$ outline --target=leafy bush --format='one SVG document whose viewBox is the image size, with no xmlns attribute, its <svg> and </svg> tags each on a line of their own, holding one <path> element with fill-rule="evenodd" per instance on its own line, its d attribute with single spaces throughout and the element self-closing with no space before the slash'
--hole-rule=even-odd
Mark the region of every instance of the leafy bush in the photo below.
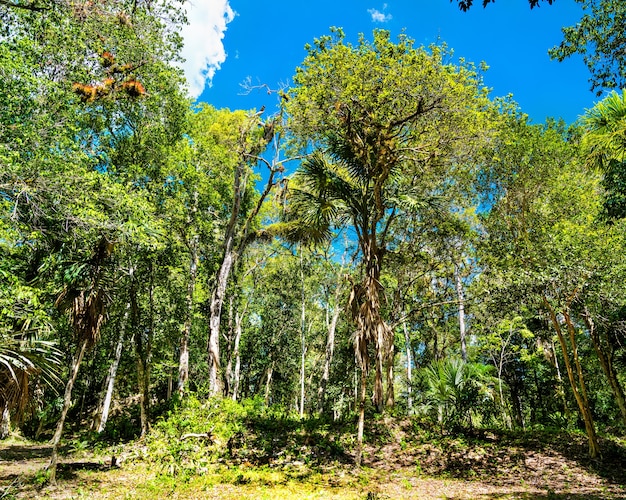
<svg viewBox="0 0 626 500">
<path fill-rule="evenodd" d="M 243 430 L 246 410 L 243 406 L 229 399 L 212 398 L 203 403 L 191 394 L 179 406 L 169 410 L 165 416 L 156 423 L 147 440 L 147 449 L 151 461 L 158 463 L 168 474 L 185 475 L 204 472 L 210 463 L 228 451 L 228 443 L 235 435 Z"/>
</svg>

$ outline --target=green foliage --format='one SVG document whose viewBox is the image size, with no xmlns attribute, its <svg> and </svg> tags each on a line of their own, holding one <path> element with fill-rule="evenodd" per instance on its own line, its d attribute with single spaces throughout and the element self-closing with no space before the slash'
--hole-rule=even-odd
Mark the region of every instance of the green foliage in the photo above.
<svg viewBox="0 0 626 500">
<path fill-rule="evenodd" d="M 562 28 L 563 40 L 560 45 L 552 48 L 549 53 L 552 58 L 562 61 L 575 54 L 582 55 L 591 75 L 590 81 L 592 90 L 596 90 L 596 95 L 601 95 L 604 89 L 622 89 L 626 83 L 626 60 L 624 49 L 626 45 L 623 34 L 623 27 L 626 16 L 626 5 L 621 0 L 575 0 L 582 5 L 584 14 L 581 20 L 574 26 Z"/>
<path fill-rule="evenodd" d="M 425 387 L 423 398 L 422 412 L 430 413 L 434 421 L 438 423 L 441 429 L 467 428 L 472 426 L 472 414 L 488 417 L 493 408 L 491 404 L 494 399 L 493 386 L 493 379 L 489 374 L 489 367 L 484 365 L 465 363 L 461 359 L 449 357 L 443 360 L 435 361 L 420 371 L 420 376 Z"/>
<path fill-rule="evenodd" d="M 588 164 L 593 168 L 599 168 L 603 174 L 603 184 L 606 190 L 604 204 L 605 215 L 610 220 L 622 218 L 626 215 L 626 169 L 624 159 L 626 155 L 626 89 L 620 93 L 613 91 L 584 114 L 582 121 L 585 131 L 583 138 Z"/>
<path fill-rule="evenodd" d="M 171 410 L 155 424 L 147 442 L 150 461 L 154 462 L 165 472 L 176 475 L 194 473 L 198 473 L 219 456 L 227 452 L 227 444 L 236 434 L 241 432 L 247 412 L 246 408 L 229 399 L 215 398 L 202 402 L 190 394 L 177 406 Z"/>
<path fill-rule="evenodd" d="M 625 296 L 624 181 L 625 94 L 613 93 L 588 112 L 580 128 L 553 122 L 533 126 L 509 98 L 491 102 L 479 68 L 459 59 L 445 46 L 418 47 L 404 34 L 394 40 L 382 29 L 350 45 L 339 28 L 313 42 L 282 101 L 287 123 L 261 119 L 262 113 L 192 106 L 184 94 L 181 73 L 170 64 L 178 58 L 182 12 L 178 3 L 105 0 L 97 3 L 48 2 L 49 10 L 31 12 L 0 2 L 0 322 L 0 405 L 22 410 L 30 398 L 34 412 L 22 429 L 44 436 L 64 406 L 58 392 L 38 382 L 44 377 L 59 389 L 79 341 L 88 339 L 87 370 L 79 373 L 68 413 L 78 432 L 100 400 L 120 336 L 124 335 L 109 424 L 99 442 L 133 438 L 157 420 L 146 440 L 147 459 L 178 478 L 206 471 L 219 459 L 309 463 L 326 456 L 342 461 L 355 444 L 343 427 L 360 411 L 358 369 L 363 368 L 365 385 L 374 379 L 374 405 L 382 411 L 385 378 L 396 388 L 396 408 L 380 414 L 366 432 L 383 444 L 395 438 L 385 419 L 411 410 L 410 395 L 440 432 L 480 425 L 576 427 L 575 390 L 565 384 L 567 357 L 577 352 L 595 416 L 609 429 L 618 429 L 619 385 L 623 385 Z M 266 161 L 268 136 L 289 133 L 290 148 L 303 154 L 300 165 L 274 201 L 258 190 L 257 162 L 270 168 L 272 185 L 282 175 L 282 164 Z M 583 1 L 599 9 L 574 30 L 568 29 L 560 58 L 579 47 L 583 36 L 612 32 L 624 9 L 608 0 Z M 243 402 L 208 398 L 207 324 L 212 323 L 228 394 Z M 493 367 L 457 360 L 461 303 L 468 315 L 467 359 L 491 363 Z M 175 385 L 187 345 L 189 381 L 179 400 Z M 243 484 L 257 479 L 236 469 L 227 480 Z M 553 334 L 567 319 L 571 328 L 562 346 Z M 72 446 L 83 449 L 97 438 L 79 434 Z M 339 230 L 346 235 L 344 263 L 337 256 Z M 415 367 L 419 381 L 399 377 L 397 371 Z M 609 36 L 595 54 L 620 46 Z M 218 273 L 226 255 L 233 267 Z M 328 341 L 334 318 L 337 337 Z M 606 8 L 614 11 L 615 20 L 604 17 Z M 598 69 L 603 61 L 588 59 Z"/>
</svg>

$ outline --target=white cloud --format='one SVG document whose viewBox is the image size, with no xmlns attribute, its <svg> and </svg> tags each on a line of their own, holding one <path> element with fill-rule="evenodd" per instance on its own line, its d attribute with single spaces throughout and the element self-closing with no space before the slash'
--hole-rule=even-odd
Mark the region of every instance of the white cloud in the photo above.
<svg viewBox="0 0 626 500">
<path fill-rule="evenodd" d="M 390 21 L 392 18 L 392 14 L 385 14 L 384 10 L 385 11 L 387 7 L 387 4 L 384 4 L 383 7 L 382 12 L 374 8 L 368 9 L 368 12 L 371 16 L 372 22 L 383 23 Z"/>
<path fill-rule="evenodd" d="M 204 89 L 206 84 L 210 84 L 215 73 L 226 59 L 226 53 L 222 42 L 227 28 L 227 24 L 233 20 L 236 14 L 231 8 L 228 0 L 192 0 L 185 3 L 189 25 L 184 26 L 181 34 L 184 39 L 184 46 L 182 52 L 185 61 L 182 66 L 189 84 L 189 90 L 192 97 L 198 97 Z"/>
</svg>

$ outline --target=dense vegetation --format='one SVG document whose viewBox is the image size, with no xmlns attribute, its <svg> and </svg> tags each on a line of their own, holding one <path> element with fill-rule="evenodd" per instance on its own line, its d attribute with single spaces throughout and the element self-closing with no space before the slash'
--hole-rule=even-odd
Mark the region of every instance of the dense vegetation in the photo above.
<svg viewBox="0 0 626 500">
<path fill-rule="evenodd" d="M 534 125 L 512 100 L 490 96 L 475 65 L 453 59 L 446 46 L 418 47 L 404 34 L 395 41 L 383 30 L 350 45 L 339 28 L 312 43 L 289 88 L 278 91 L 276 113 L 195 106 L 186 98 L 184 77 L 175 65 L 181 45 L 176 28 L 184 21 L 175 2 L 108 0 L 96 3 L 53 0 L 40 3 L 0 3 L 0 439 L 14 431 L 35 440 L 53 439 L 47 479 L 53 482 L 65 431 L 87 436 L 91 442 L 116 443 L 141 438 L 147 454 L 171 473 L 199 473 L 225 455 L 241 463 L 286 453 L 292 461 L 326 457 L 361 464 L 367 446 L 391 416 L 438 438 L 457 433 L 523 430 L 584 433 L 590 458 L 620 456 L 606 436 L 623 436 L 626 428 L 626 220 L 625 183 L 626 93 L 613 93 L 572 126 L 556 120 Z M 293 443 L 277 445 L 277 428 Z"/>
</svg>

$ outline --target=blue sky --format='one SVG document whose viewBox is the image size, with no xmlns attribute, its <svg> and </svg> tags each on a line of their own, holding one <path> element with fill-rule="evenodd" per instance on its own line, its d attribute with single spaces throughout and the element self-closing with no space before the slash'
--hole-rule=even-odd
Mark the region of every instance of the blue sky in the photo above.
<svg viewBox="0 0 626 500">
<path fill-rule="evenodd" d="M 419 46 L 442 41 L 453 49 L 455 57 L 478 63 L 484 61 L 490 68 L 484 75 L 486 85 L 492 89 L 492 96 L 502 96 L 511 93 L 523 111 L 529 115 L 534 123 L 541 123 L 548 117 L 562 118 L 571 123 L 599 100 L 589 89 L 589 75 L 581 57 L 576 57 L 561 63 L 549 59 L 547 50 L 562 40 L 561 27 L 573 25 L 583 16 L 581 6 L 573 0 L 555 0 L 554 5 L 541 4 L 540 8 L 530 9 L 527 0 L 499 0 L 483 9 L 480 1 L 467 13 L 459 11 L 457 4 L 444 0 L 391 0 L 386 3 L 369 0 L 318 0 L 314 2 L 239 0 L 195 0 L 207 2 L 202 23 L 190 10 L 191 26 L 185 36 L 187 57 L 205 65 L 202 78 L 198 78 L 198 62 L 192 94 L 202 101 L 219 108 L 250 109 L 266 105 L 270 111 L 277 100 L 263 89 L 256 89 L 245 95 L 241 84 L 248 80 L 255 85 L 267 85 L 272 88 L 288 85 L 295 70 L 305 57 L 304 45 L 329 32 L 331 26 L 343 27 L 348 40 L 354 42 L 360 32 L 371 38 L 372 30 L 379 28 L 388 29 L 394 37 L 404 30 Z M 189 76 L 194 70 L 187 67 L 186 71 Z"/>
</svg>

